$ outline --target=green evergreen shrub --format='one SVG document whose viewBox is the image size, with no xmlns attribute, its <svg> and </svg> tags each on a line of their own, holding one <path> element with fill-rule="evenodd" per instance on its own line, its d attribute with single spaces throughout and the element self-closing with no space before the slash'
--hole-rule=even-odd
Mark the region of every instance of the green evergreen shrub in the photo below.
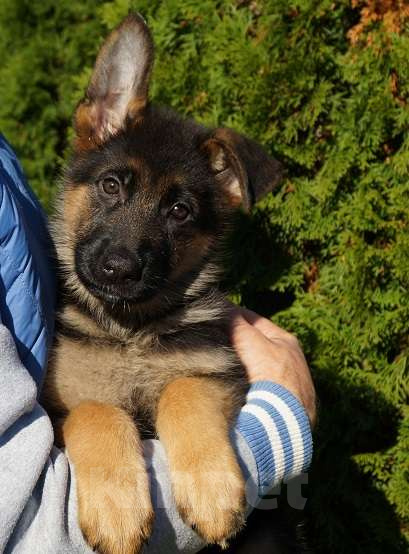
<svg viewBox="0 0 409 554">
<path fill-rule="evenodd" d="M 308 531 L 311 541 L 319 553 L 393 554 L 409 551 L 409 381 L 408 377 L 409 265 L 409 27 L 398 2 L 311 0 L 199 0 L 115 0 L 109 3 L 95 0 L 2 0 L 0 7 L 0 128 L 17 150 L 34 189 L 48 209 L 55 190 L 57 177 L 69 143 L 71 114 L 84 89 L 96 53 L 105 34 L 132 8 L 144 14 L 153 30 L 157 53 L 152 92 L 153 98 L 209 125 L 228 125 L 255 138 L 284 161 L 288 175 L 279 191 L 262 202 L 251 217 L 241 218 L 228 285 L 235 299 L 273 319 L 299 336 L 315 376 L 320 400 L 320 417 L 316 437 L 316 455 L 309 486 Z"/>
</svg>

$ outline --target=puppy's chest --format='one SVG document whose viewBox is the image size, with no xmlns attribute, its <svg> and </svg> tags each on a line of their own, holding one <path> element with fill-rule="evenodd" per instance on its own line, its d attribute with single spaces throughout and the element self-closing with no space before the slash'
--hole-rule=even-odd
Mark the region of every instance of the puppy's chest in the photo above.
<svg viewBox="0 0 409 554">
<path fill-rule="evenodd" d="M 221 378 L 226 381 L 226 386 L 239 379 L 240 367 L 234 354 L 230 348 L 210 340 L 199 341 L 186 332 L 160 343 L 147 340 L 146 337 L 140 336 L 124 343 L 119 341 L 106 342 L 98 339 L 82 339 L 61 335 L 57 339 L 49 365 L 43 396 L 46 406 L 52 410 L 59 412 L 69 411 L 82 401 L 91 400 L 122 406 L 134 415 L 149 420 L 153 420 L 160 393 L 167 384 L 178 377 L 203 375 Z"/>
<path fill-rule="evenodd" d="M 84 400 L 93 400 L 118 405 L 126 405 L 131 397 L 135 388 L 146 380 L 149 370 L 142 349 L 133 348 L 133 360 L 128 348 L 118 343 L 106 344 L 96 339 L 80 340 L 62 335 L 58 335 L 49 364 L 44 391 L 45 402 L 53 404 L 57 409 L 70 410 Z"/>
</svg>

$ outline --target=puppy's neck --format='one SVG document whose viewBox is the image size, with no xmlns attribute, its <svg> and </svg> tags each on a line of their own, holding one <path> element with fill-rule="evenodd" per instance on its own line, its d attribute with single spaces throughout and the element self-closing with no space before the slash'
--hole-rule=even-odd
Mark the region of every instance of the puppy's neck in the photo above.
<svg viewBox="0 0 409 554">
<path fill-rule="evenodd" d="M 133 304 L 126 302 L 113 304 L 106 304 L 99 301 L 90 303 L 81 301 L 82 297 L 66 289 L 65 294 L 65 301 L 58 318 L 59 325 L 64 333 L 74 334 L 107 340 L 126 342 L 139 334 L 155 336 L 165 335 L 177 332 L 189 326 L 222 319 L 226 312 L 226 304 L 224 296 L 216 287 L 222 273 L 217 266 L 209 263 L 200 272 L 186 280 L 185 286 L 177 291 L 171 296 L 164 296 L 159 293 L 155 298 L 145 304 Z"/>
<path fill-rule="evenodd" d="M 124 317 L 124 322 L 119 318 L 114 318 L 108 313 L 102 310 L 91 313 L 85 307 L 77 303 L 66 303 L 58 316 L 58 329 L 64 334 L 86 339 L 127 343 L 137 335 L 151 336 L 158 339 L 162 336 L 178 333 L 184 329 L 204 323 L 213 322 L 224 318 L 228 309 L 224 295 L 218 289 L 209 289 L 205 294 L 156 318 L 150 319 Z"/>
</svg>

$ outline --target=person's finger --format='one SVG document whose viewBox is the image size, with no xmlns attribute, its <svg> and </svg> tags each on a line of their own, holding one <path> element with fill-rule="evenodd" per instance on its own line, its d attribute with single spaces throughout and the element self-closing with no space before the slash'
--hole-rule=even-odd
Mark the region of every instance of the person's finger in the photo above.
<svg viewBox="0 0 409 554">
<path fill-rule="evenodd" d="M 231 327 L 231 341 L 242 362 L 246 365 L 251 365 L 255 362 L 254 358 L 260 358 L 260 354 L 255 356 L 255 352 L 263 354 L 270 343 L 269 339 L 263 335 L 260 331 L 247 322 L 241 315 L 238 315 Z"/>
<path fill-rule="evenodd" d="M 234 317 L 231 323 L 231 337 L 233 345 L 239 347 L 243 346 L 243 342 L 248 344 L 253 342 L 255 338 L 260 338 L 260 331 L 255 328 L 238 312 Z"/>
<path fill-rule="evenodd" d="M 242 307 L 237 307 L 232 311 L 233 317 L 233 325 L 237 317 L 238 318 L 243 318 L 251 325 L 257 329 L 270 340 L 279 339 L 283 339 L 296 340 L 296 337 L 283 329 L 269 320 L 246 308 Z"/>
</svg>

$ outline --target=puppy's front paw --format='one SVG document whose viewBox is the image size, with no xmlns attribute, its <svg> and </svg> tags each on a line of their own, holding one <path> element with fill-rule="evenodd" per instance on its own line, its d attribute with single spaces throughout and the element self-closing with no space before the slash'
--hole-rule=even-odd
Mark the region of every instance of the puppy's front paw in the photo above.
<svg viewBox="0 0 409 554">
<path fill-rule="evenodd" d="M 218 456 L 217 463 L 212 463 L 212 459 L 200 460 L 183 471 L 179 471 L 172 474 L 172 485 L 177 507 L 179 512 L 186 524 L 190 525 L 207 543 L 217 543 L 223 547 L 227 547 L 227 540 L 238 532 L 245 523 L 245 483 L 232 451 L 228 456 Z"/>
<path fill-rule="evenodd" d="M 102 554 L 136 554 L 152 531 L 153 513 L 150 496 L 149 481 L 144 462 L 139 436 L 132 418 L 120 408 L 96 402 L 88 401 L 80 404 L 71 411 L 62 428 L 63 439 L 76 472 L 78 506 L 80 526 L 88 543 Z"/>
<path fill-rule="evenodd" d="M 175 380 L 166 387 L 162 393 L 158 407 L 156 425 L 160 439 L 164 445 L 168 456 L 173 492 L 178 510 L 185 522 L 196 530 L 207 543 L 218 543 L 223 547 L 227 546 L 227 540 L 235 534 L 243 526 L 245 519 L 245 483 L 229 439 L 229 422 L 232 418 L 233 406 L 228 387 L 223 383 L 204 377 L 188 377 Z"/>
<path fill-rule="evenodd" d="M 146 477 L 138 480 L 136 475 L 121 475 L 120 471 L 107 475 L 101 470 L 91 467 L 89 478 L 79 475 L 77 484 L 80 527 L 89 545 L 101 554 L 137 554 L 151 534 L 154 516 Z"/>
</svg>

